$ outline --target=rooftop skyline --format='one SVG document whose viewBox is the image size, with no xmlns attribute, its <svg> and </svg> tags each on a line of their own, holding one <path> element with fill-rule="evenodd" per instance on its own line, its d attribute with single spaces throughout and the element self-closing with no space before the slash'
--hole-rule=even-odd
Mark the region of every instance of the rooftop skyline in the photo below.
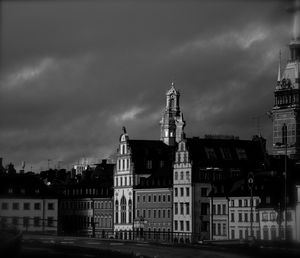
<svg viewBox="0 0 300 258">
<path fill-rule="evenodd" d="M 54 164 L 61 160 L 61 167 L 74 163 L 83 157 L 107 158 L 116 150 L 122 126 L 126 126 L 130 139 L 160 139 L 160 122 L 165 103 L 165 94 L 173 81 L 181 94 L 180 105 L 186 124 L 185 131 L 188 137 L 209 134 L 223 134 L 236 135 L 243 139 L 249 139 L 258 132 L 256 116 L 260 118 L 260 131 L 271 147 L 272 125 L 266 114 L 274 104 L 273 92 L 276 85 L 279 54 L 281 49 L 283 66 L 289 57 L 288 45 L 292 31 L 292 15 L 286 12 L 287 1 L 189 1 L 55 1 L 1 2 L 1 44 L 0 103 L 1 126 L 0 133 L 0 154 L 6 163 L 13 162 L 19 169 L 23 160 L 37 172 L 41 167 L 47 169 L 47 160 L 51 159 Z"/>
</svg>

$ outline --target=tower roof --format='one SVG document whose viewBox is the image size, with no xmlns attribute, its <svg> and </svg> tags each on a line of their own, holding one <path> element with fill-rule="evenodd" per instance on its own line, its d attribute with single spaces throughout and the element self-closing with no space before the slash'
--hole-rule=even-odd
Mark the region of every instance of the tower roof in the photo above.
<svg viewBox="0 0 300 258">
<path fill-rule="evenodd" d="M 166 95 L 169 95 L 174 94 L 179 95 L 180 94 L 178 90 L 175 89 L 175 84 L 173 81 L 171 84 L 171 88 L 168 90 Z"/>
</svg>

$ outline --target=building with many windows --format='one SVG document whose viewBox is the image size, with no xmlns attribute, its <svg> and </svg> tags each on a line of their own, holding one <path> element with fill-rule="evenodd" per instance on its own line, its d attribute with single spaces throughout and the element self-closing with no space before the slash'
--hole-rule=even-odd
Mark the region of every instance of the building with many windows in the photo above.
<svg viewBox="0 0 300 258">
<path fill-rule="evenodd" d="M 89 182 L 87 183 L 82 182 L 74 185 L 67 186 L 64 195 L 60 200 L 59 209 L 59 218 L 61 222 L 60 227 L 60 234 L 67 234 L 71 233 L 73 234 L 90 236 L 107 237 L 112 235 L 113 227 L 113 219 L 112 190 L 111 186 L 102 184 Z"/>
<path fill-rule="evenodd" d="M 181 139 L 182 131 L 184 124 L 183 118 L 179 106 L 179 92 L 175 90 L 173 83 L 166 95 L 166 106 L 161 123 L 161 140 L 130 140 L 125 128 L 123 128 L 123 133 L 120 137 L 119 142 L 119 147 L 117 151 L 117 162 L 114 174 L 114 231 L 118 237 L 126 239 L 132 239 L 133 235 L 135 216 L 134 207 L 135 203 L 134 190 L 140 183 L 143 178 L 147 178 L 153 175 L 158 175 L 172 178 L 172 163 L 174 159 L 174 153 L 177 142 Z"/>
<path fill-rule="evenodd" d="M 211 205 L 215 205 L 213 197 L 215 192 L 225 193 L 228 183 L 243 178 L 251 171 L 262 171 L 265 158 L 264 140 L 259 137 L 254 137 L 253 140 L 240 140 L 236 137 L 222 136 L 207 136 L 201 139 L 196 137 L 192 138 L 184 138 L 179 142 L 175 157 L 173 176 L 173 213 L 174 217 L 173 226 L 174 232 L 180 233 L 183 237 L 183 241 L 196 241 L 217 238 L 223 238 L 226 230 L 228 236 L 228 225 L 224 231 L 225 220 L 216 225 L 216 233 L 221 237 L 213 237 L 212 233 L 213 227 L 211 223 Z"/>
<path fill-rule="evenodd" d="M 134 223 L 134 227 L 136 234 L 136 238 L 141 239 L 148 240 L 167 241 L 171 241 L 172 235 L 172 182 L 170 177 L 158 176 L 150 176 L 149 178 L 145 178 L 141 179 L 140 183 L 135 189 L 135 211 L 136 211 Z"/>
<path fill-rule="evenodd" d="M 58 197 L 46 187 L 40 179 L 35 175 L 18 174 L 10 175 L 1 175 L 0 182 L 0 216 L 2 227 L 11 225 L 23 231 L 30 232 L 47 232 L 56 233 L 58 224 Z"/>
</svg>

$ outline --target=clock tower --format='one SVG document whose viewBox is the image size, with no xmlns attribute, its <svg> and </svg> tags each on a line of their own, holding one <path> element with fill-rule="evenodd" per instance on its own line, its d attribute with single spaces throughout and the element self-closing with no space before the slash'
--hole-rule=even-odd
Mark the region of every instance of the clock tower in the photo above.
<svg viewBox="0 0 300 258">
<path fill-rule="evenodd" d="M 177 143 L 182 139 L 183 131 L 185 125 L 185 121 L 184 121 L 182 112 L 180 111 L 180 107 L 179 103 L 180 95 L 179 91 L 176 90 L 172 81 L 171 87 L 167 93 L 166 94 L 166 105 L 162 118 L 160 122 L 161 127 L 161 131 L 160 140 L 161 140 L 166 144 L 170 146 L 174 146 Z"/>
<path fill-rule="evenodd" d="M 275 98 L 275 103 L 272 111 L 273 117 L 273 155 L 285 155 L 286 151 L 290 158 L 300 160 L 300 87 L 299 83 L 300 59 L 300 1 L 297 0 L 292 10 L 294 15 L 293 34 L 292 39 L 289 45 L 290 51 L 290 58 L 282 72 L 281 67 L 279 62 L 277 85 L 274 92 Z"/>
</svg>

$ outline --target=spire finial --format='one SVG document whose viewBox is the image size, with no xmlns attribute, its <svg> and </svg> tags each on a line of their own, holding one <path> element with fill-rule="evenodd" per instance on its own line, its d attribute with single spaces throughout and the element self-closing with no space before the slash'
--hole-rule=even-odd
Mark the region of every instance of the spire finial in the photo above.
<svg viewBox="0 0 300 258">
<path fill-rule="evenodd" d="M 300 0 L 296 0 L 294 1 L 294 5 L 292 9 L 292 11 L 294 12 L 294 16 L 293 33 L 293 40 L 298 41 L 296 40 L 300 40 Z"/>
<path fill-rule="evenodd" d="M 279 52 L 279 56 L 278 71 L 278 75 L 277 82 L 279 83 L 281 80 L 281 48 Z"/>
<path fill-rule="evenodd" d="M 126 128 L 124 125 L 122 128 L 124 134 L 126 134 L 127 133 Z"/>
</svg>

